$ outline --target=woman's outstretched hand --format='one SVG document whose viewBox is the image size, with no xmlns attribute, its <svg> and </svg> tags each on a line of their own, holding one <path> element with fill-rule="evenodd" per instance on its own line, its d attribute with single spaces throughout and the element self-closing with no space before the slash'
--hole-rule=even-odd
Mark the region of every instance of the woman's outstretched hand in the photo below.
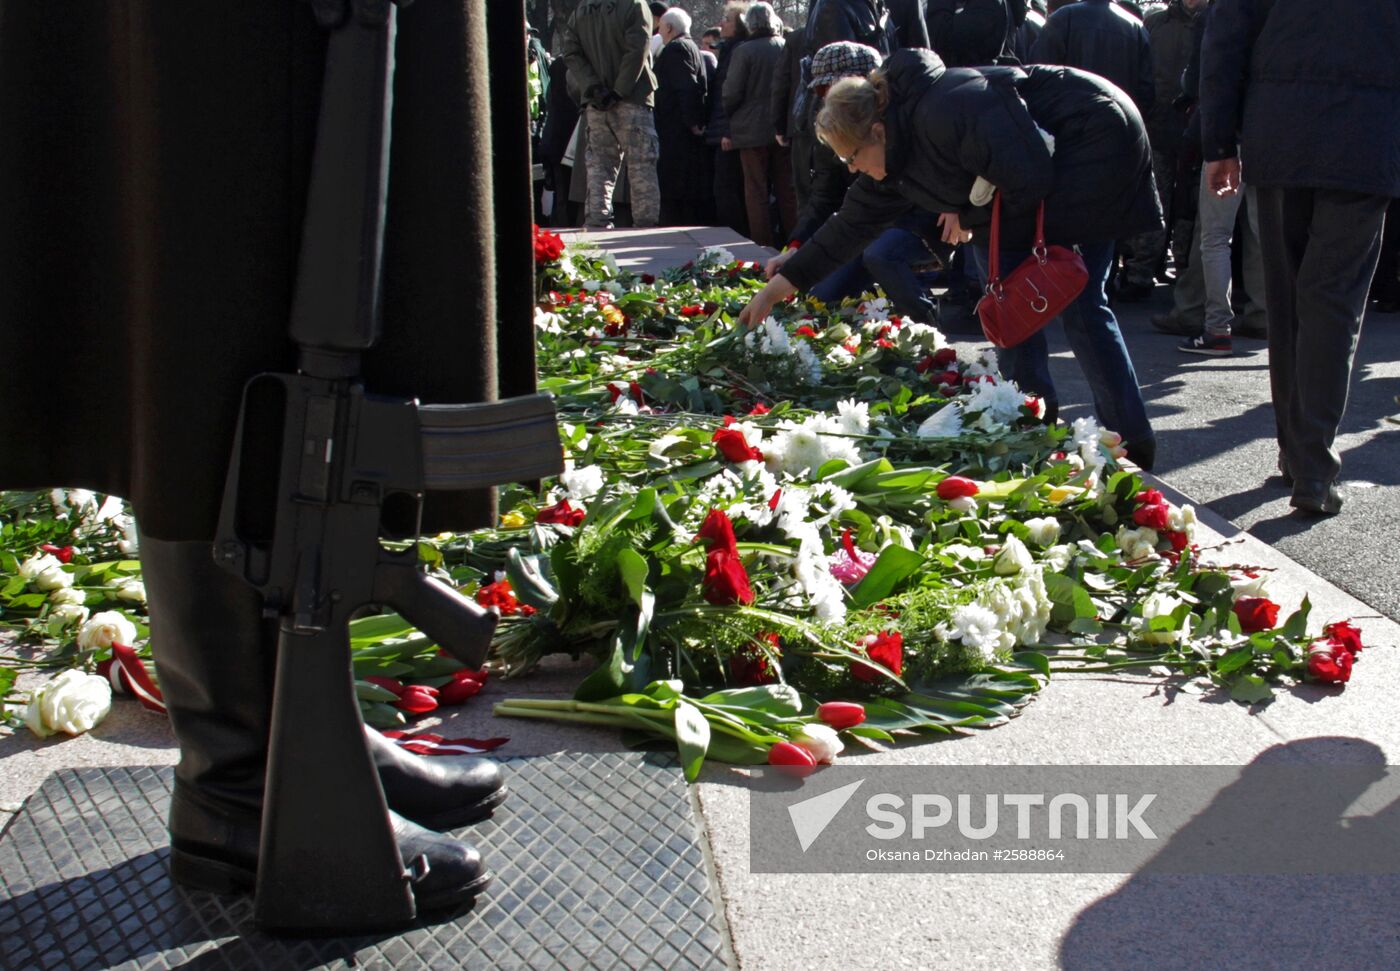
<svg viewBox="0 0 1400 971">
<path fill-rule="evenodd" d="M 785 263 L 797 250 L 791 250 L 785 249 L 767 260 L 764 268 L 765 278 L 771 280 L 780 270 Z"/>
<path fill-rule="evenodd" d="M 752 297 L 740 314 L 739 321 L 750 329 L 756 327 L 766 319 L 774 305 L 792 295 L 796 292 L 796 287 L 785 277 L 779 274 L 772 277 L 766 285 Z"/>
</svg>

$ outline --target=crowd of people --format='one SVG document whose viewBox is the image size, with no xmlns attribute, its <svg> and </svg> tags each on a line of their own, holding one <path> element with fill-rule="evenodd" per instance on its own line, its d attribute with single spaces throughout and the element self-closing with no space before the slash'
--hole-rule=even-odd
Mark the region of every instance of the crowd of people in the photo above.
<svg viewBox="0 0 1400 971">
<path fill-rule="evenodd" d="M 719 25 L 700 34 L 685 9 L 637 0 L 583 0 L 562 29 L 538 154 L 547 191 L 543 217 L 555 225 L 572 225 L 571 198 L 580 200 L 585 227 L 720 224 L 782 252 L 768 264 L 769 283 L 744 313 L 749 324 L 761 320 L 775 301 L 800 290 L 830 301 L 881 285 L 900 315 L 956 330 L 988 280 L 991 201 L 1002 199 L 1000 273 L 1009 273 L 1028 256 L 1042 203 L 1047 241 L 1078 250 L 1090 282 L 1061 317 L 1074 355 L 1090 380 L 1099 420 L 1123 433 L 1131 459 L 1151 470 L 1156 439 L 1111 304 L 1144 300 L 1159 282 L 1172 284 L 1172 309 L 1152 318 L 1154 328 L 1180 336 L 1180 351 L 1209 358 L 1231 355 L 1238 337 L 1268 340 L 1280 447 L 1279 465 L 1299 510 L 1327 514 L 1340 510 L 1339 461 L 1333 442 L 1345 406 L 1357 336 L 1369 303 L 1382 313 L 1400 310 L 1400 227 L 1384 218 L 1400 188 L 1400 9 L 1395 0 L 1346 0 L 1323 15 L 1305 0 L 1058 0 L 812 0 L 803 25 L 784 25 L 768 2 L 730 1 Z M 1042 332 L 1001 353 L 1002 371 L 1058 409 Z M 929 286 L 934 279 L 946 293 L 940 312 Z"/>
</svg>

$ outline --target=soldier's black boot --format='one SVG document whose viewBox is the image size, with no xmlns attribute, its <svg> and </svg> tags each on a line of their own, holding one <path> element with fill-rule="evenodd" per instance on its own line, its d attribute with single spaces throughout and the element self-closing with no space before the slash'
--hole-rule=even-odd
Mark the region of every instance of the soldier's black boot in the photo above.
<svg viewBox="0 0 1400 971">
<path fill-rule="evenodd" d="M 256 877 L 275 661 L 276 625 L 261 616 L 261 599 L 253 589 L 213 563 L 210 543 L 161 541 L 142 536 L 141 557 L 151 616 L 153 649 L 160 685 L 181 751 L 169 818 L 172 877 L 185 886 L 223 892 L 252 890 Z M 498 768 L 485 760 L 471 760 L 467 767 L 419 768 L 417 757 L 373 743 L 377 763 L 385 765 L 386 797 L 394 808 L 398 791 L 404 793 L 406 811 L 432 822 L 444 817 L 481 817 L 504 796 Z M 485 888 L 490 878 L 475 848 L 390 813 L 403 864 L 415 874 L 413 890 L 420 910 L 457 906 Z M 334 794 L 327 793 L 327 812 L 334 812 Z"/>
</svg>

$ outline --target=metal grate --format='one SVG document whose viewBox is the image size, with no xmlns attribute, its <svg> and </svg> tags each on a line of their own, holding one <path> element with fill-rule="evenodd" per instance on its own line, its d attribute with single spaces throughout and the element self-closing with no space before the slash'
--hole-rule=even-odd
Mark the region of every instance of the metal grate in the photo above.
<svg viewBox="0 0 1400 971">
<path fill-rule="evenodd" d="M 727 961 L 687 791 L 671 758 L 606 752 L 504 760 L 513 796 L 493 819 L 461 832 L 483 851 L 497 878 L 473 910 L 396 935 L 307 939 L 267 937 L 253 928 L 251 899 L 182 890 L 171 883 L 167 870 L 168 840 L 163 823 L 171 786 L 171 769 L 149 767 L 68 770 L 51 775 L 0 837 L 0 967 L 17 969 L 172 968 L 192 963 L 201 968 L 302 969 L 324 967 L 460 968 L 468 965 L 507 968 L 725 968 Z"/>
</svg>

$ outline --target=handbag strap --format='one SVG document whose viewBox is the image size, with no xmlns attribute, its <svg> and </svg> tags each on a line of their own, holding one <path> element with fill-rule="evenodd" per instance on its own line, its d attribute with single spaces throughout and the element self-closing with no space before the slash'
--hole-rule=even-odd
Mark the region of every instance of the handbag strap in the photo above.
<svg viewBox="0 0 1400 971">
<path fill-rule="evenodd" d="M 1001 277 L 1000 268 L 1000 234 L 1001 192 L 997 189 L 993 199 L 989 246 L 989 259 L 987 291 L 996 289 Z M 1037 209 L 1036 228 L 1033 250 L 1034 256 L 1043 261 L 1047 252 L 1044 226 L 1045 204 L 1042 199 Z"/>
</svg>

